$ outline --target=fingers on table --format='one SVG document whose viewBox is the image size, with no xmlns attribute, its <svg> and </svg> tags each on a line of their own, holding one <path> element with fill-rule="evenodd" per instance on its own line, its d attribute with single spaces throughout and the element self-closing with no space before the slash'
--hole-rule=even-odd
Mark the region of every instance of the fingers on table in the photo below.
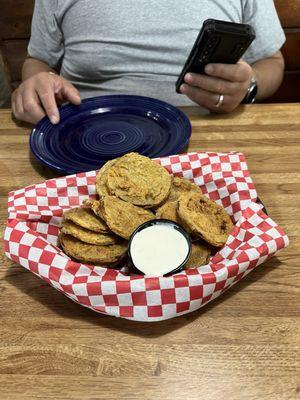
<svg viewBox="0 0 300 400">
<path fill-rule="evenodd" d="M 39 85 L 37 87 L 37 93 L 43 107 L 46 113 L 53 124 L 55 124 L 59 122 L 59 113 L 55 97 L 55 91 L 54 82 L 50 81 L 41 81 Z"/>
<path fill-rule="evenodd" d="M 14 115 L 17 119 L 25 121 L 31 123 L 36 123 L 45 116 L 45 113 L 41 106 L 40 106 L 38 97 L 34 90 L 30 91 L 22 91 L 18 90 L 13 93 L 12 98 L 12 110 Z"/>
<path fill-rule="evenodd" d="M 23 100 L 24 112 L 25 117 L 26 115 L 31 117 L 31 121 L 29 122 L 33 122 L 36 123 L 37 122 L 45 116 L 45 112 L 41 106 L 39 98 L 35 90 L 34 89 L 24 92 L 24 93 L 22 97 Z"/>
</svg>

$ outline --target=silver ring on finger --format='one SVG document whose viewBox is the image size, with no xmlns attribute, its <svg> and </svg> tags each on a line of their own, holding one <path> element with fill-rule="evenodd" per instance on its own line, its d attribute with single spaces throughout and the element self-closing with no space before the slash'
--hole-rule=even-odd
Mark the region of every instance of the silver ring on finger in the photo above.
<svg viewBox="0 0 300 400">
<path fill-rule="evenodd" d="M 222 106 L 224 103 L 224 95 L 222 94 L 220 94 L 217 102 L 214 106 L 214 107 L 218 108 L 222 107 Z"/>
</svg>

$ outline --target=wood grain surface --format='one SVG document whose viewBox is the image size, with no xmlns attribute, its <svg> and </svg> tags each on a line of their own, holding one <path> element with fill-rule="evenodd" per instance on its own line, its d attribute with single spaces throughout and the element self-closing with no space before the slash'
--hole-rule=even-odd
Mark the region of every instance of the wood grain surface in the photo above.
<svg viewBox="0 0 300 400">
<path fill-rule="evenodd" d="M 124 399 L 143 400 L 161 398 L 165 400 L 184 399 L 277 400 L 300 399 L 300 289 L 299 263 L 300 231 L 300 104 L 256 105 L 242 107 L 233 114 L 224 116 L 201 116 L 196 108 L 186 109 L 193 126 L 193 132 L 188 151 L 244 151 L 256 188 L 270 215 L 289 234 L 290 246 L 275 257 L 257 269 L 219 298 L 196 312 L 170 320 L 154 323 L 139 323 L 97 314 L 74 303 L 31 273 L 0 255 L 0 396 L 1 400 L 60 399 L 90 400 L 99 399 Z M 1 110 L 0 115 L 0 165 L 1 237 L 7 214 L 7 195 L 9 191 L 54 177 L 55 173 L 43 167 L 30 156 L 28 145 L 29 128 L 12 122 L 10 110 Z"/>
</svg>

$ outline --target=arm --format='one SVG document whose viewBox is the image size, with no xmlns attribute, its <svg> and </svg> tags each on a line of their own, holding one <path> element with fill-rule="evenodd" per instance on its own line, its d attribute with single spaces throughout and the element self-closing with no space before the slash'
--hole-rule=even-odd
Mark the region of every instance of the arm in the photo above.
<svg viewBox="0 0 300 400">
<path fill-rule="evenodd" d="M 281 84 L 282 82 L 285 63 L 281 52 L 279 51 L 271 57 L 255 62 L 252 66 L 255 78 L 258 84 L 257 100 L 263 100 L 269 97 L 275 93 Z"/>
<path fill-rule="evenodd" d="M 236 65 L 222 64 L 211 64 L 207 65 L 205 71 L 207 75 L 194 74 L 188 73 L 185 77 L 185 83 L 181 87 L 181 92 L 187 95 L 190 99 L 213 112 L 231 112 L 239 105 L 246 95 L 250 82 L 253 77 L 257 80 L 258 88 L 258 94 L 257 99 L 262 100 L 272 95 L 279 87 L 282 81 L 284 68 L 284 61 L 281 52 L 279 51 L 271 57 L 260 60 L 256 62 L 251 66 L 243 61 L 239 61 Z M 224 103 L 220 108 L 216 107 L 220 95 L 224 95 Z"/>
</svg>

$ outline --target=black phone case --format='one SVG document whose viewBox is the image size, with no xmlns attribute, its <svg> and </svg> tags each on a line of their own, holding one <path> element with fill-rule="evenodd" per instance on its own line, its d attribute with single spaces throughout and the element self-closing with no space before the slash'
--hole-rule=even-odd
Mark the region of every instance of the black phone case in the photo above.
<svg viewBox="0 0 300 400">
<path fill-rule="evenodd" d="M 252 27 L 249 25 L 211 19 L 205 21 L 179 77 L 176 83 L 176 91 L 180 93 L 179 89 L 182 83 L 184 83 L 184 77 L 186 73 L 191 72 L 203 74 L 205 66 L 210 63 L 216 63 L 235 64 L 243 55 L 255 38 L 255 33 Z"/>
</svg>

